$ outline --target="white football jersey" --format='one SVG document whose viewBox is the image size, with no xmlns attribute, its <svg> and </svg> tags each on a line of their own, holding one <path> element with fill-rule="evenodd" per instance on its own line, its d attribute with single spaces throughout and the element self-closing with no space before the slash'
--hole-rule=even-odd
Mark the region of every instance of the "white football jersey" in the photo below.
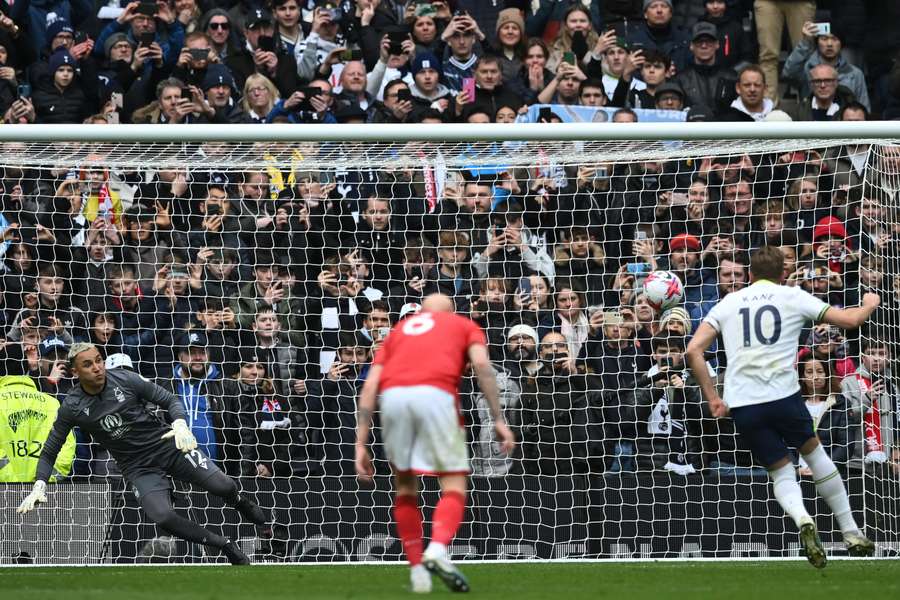
<svg viewBox="0 0 900 600">
<path fill-rule="evenodd" d="M 801 330 L 807 321 L 818 322 L 830 306 L 798 287 L 783 286 L 762 279 L 741 290 L 730 293 L 715 306 L 703 320 L 722 334 L 727 360 L 723 399 L 729 408 L 765 403 L 781 399 L 798 392 L 800 387 L 796 369 L 796 361 Z"/>
</svg>

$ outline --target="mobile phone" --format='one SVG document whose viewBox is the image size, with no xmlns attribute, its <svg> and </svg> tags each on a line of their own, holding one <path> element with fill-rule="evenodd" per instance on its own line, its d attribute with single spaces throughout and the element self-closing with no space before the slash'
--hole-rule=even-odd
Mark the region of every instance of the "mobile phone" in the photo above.
<svg viewBox="0 0 900 600">
<path fill-rule="evenodd" d="M 192 60 L 197 61 L 208 60 L 209 56 L 209 49 L 205 48 L 190 48 L 189 51 Z"/>
<path fill-rule="evenodd" d="M 687 205 L 689 202 L 689 197 L 687 193 L 681 192 L 672 192 L 670 197 L 672 206 Z"/>
<path fill-rule="evenodd" d="M 519 281 L 518 289 L 521 294 L 530 294 L 532 291 L 532 284 L 529 277 L 522 277 Z"/>
<path fill-rule="evenodd" d="M 424 270 L 422 266 L 418 266 L 412 268 L 410 272 L 410 280 L 417 278 L 421 281 L 426 279 Z"/>
<path fill-rule="evenodd" d="M 123 94 L 120 92 L 113 92 L 110 96 L 110 100 L 116 109 L 121 109 L 123 106 Z"/>
<path fill-rule="evenodd" d="M 319 183 L 323 185 L 334 183 L 334 177 L 332 173 L 328 171 L 321 171 L 319 174 Z"/>
<path fill-rule="evenodd" d="M 20 99 L 25 99 L 30 98 L 32 91 L 31 85 L 28 83 L 20 83 L 17 87 L 17 94 Z"/>
<path fill-rule="evenodd" d="M 140 2 L 136 11 L 137 13 L 149 16 L 155 16 L 158 12 L 158 8 L 156 2 Z"/>
<path fill-rule="evenodd" d="M 652 266 L 650 263 L 642 262 L 635 262 L 631 263 L 627 263 L 626 269 L 628 273 L 635 275 L 649 272 L 652 270 Z"/>
<path fill-rule="evenodd" d="M 349 49 L 342 52 L 341 56 L 341 60 L 345 62 L 350 61 L 358 61 L 362 60 L 362 54 L 361 50 L 357 49 Z"/>
<path fill-rule="evenodd" d="M 139 37 L 139 43 L 140 47 L 150 47 L 155 40 L 155 32 L 142 32 Z"/>
<path fill-rule="evenodd" d="M 221 207 L 217 204 L 211 204 L 206 207 L 206 212 L 207 216 L 216 216 L 221 214 Z"/>
<path fill-rule="evenodd" d="M 74 37 L 74 44 L 77 45 L 83 43 L 87 40 L 88 37 L 86 33 L 82 31 L 77 31 Z"/>
<path fill-rule="evenodd" d="M 469 16 L 469 12 L 467 10 L 463 9 L 459 9 L 455 11 L 454 12 L 452 16 L 455 17 L 460 17 L 464 16 L 468 17 Z"/>
<path fill-rule="evenodd" d="M 550 123 L 556 114 L 553 111 L 550 107 L 542 107 L 539 112 L 538 118 L 538 122 Z"/>
<path fill-rule="evenodd" d="M 564 52 L 562 61 L 567 63 L 573 66 L 576 64 L 576 60 L 574 52 L 568 51 L 570 52 Z"/>
<path fill-rule="evenodd" d="M 814 24 L 817 30 L 817 35 L 822 36 L 827 35 L 831 35 L 831 26 L 830 22 L 825 22 L 821 23 L 816 23 Z"/>
<path fill-rule="evenodd" d="M 390 328 L 388 327 L 381 327 L 377 329 L 378 333 L 379 339 L 383 340 L 387 338 L 390 332 Z"/>
<path fill-rule="evenodd" d="M 648 237 L 646 232 L 642 230 L 637 230 L 635 234 L 635 240 L 646 240 L 649 238 Z"/>
<path fill-rule="evenodd" d="M 462 78 L 462 91 L 468 93 L 469 103 L 474 102 L 475 96 L 475 78 Z"/>
<path fill-rule="evenodd" d="M 607 167 L 597 167 L 594 172 L 593 178 L 594 180 L 607 179 L 608 177 L 608 171 Z"/>
<path fill-rule="evenodd" d="M 315 96 L 321 95 L 322 91 L 320 88 L 313 86 L 309 87 L 304 87 L 299 90 L 303 94 L 307 101 L 312 97 Z"/>
<path fill-rule="evenodd" d="M 257 42 L 257 49 L 267 52 L 275 52 L 275 42 L 273 36 L 259 36 Z"/>
<path fill-rule="evenodd" d="M 624 318 L 620 312 L 615 311 L 603 312 L 603 325 L 620 325 L 624 323 Z"/>
<path fill-rule="evenodd" d="M 406 88 L 402 88 L 397 91 L 397 100 L 402 102 L 403 101 L 412 101 L 412 91 Z"/>
<path fill-rule="evenodd" d="M 389 54 L 395 55 L 399 55 L 403 53 L 403 49 L 402 46 L 403 42 L 409 39 L 409 34 L 405 31 L 396 30 L 388 32 L 388 36 L 390 44 L 389 47 Z"/>
</svg>

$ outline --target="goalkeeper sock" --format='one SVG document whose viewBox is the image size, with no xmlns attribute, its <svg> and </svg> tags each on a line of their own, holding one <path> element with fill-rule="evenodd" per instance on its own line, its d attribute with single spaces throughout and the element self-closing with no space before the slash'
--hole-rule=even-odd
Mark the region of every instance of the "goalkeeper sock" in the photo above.
<svg viewBox="0 0 900 600">
<path fill-rule="evenodd" d="M 417 504 L 417 496 L 399 495 L 395 498 L 394 509 L 394 517 L 397 527 L 397 531 L 409 564 L 414 567 L 422 562 L 423 546 L 423 533 L 422 516 Z"/>
<path fill-rule="evenodd" d="M 434 511 L 431 540 L 447 547 L 455 536 L 462 520 L 465 508 L 465 495 L 455 491 L 446 491 L 442 495 Z"/>
<path fill-rule="evenodd" d="M 810 453 L 803 456 L 813 474 L 814 479 L 818 493 L 826 502 L 831 509 L 842 533 L 859 533 L 859 528 L 853 517 L 847 492 L 839 472 L 835 465 L 821 445 Z"/>
<path fill-rule="evenodd" d="M 799 530 L 802 523 L 810 519 L 803 502 L 802 491 L 796 477 L 793 464 L 789 463 L 768 473 L 772 480 L 774 493 L 777 501 L 787 514 L 792 518 Z"/>
</svg>

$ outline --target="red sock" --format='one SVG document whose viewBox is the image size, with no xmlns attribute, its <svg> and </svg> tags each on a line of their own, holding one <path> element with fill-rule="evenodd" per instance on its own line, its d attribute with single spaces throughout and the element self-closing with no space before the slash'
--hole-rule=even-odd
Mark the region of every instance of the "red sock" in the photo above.
<svg viewBox="0 0 900 600">
<path fill-rule="evenodd" d="M 417 504 L 417 497 L 407 495 L 398 495 L 395 500 L 394 509 L 394 518 L 397 525 L 397 530 L 406 556 L 411 566 L 416 566 L 422 562 L 423 546 L 423 537 L 422 516 Z"/>
<path fill-rule="evenodd" d="M 431 540 L 447 546 L 455 536 L 462 520 L 465 508 L 465 495 L 455 491 L 449 491 L 443 493 L 436 507 L 433 516 L 432 533 Z"/>
</svg>

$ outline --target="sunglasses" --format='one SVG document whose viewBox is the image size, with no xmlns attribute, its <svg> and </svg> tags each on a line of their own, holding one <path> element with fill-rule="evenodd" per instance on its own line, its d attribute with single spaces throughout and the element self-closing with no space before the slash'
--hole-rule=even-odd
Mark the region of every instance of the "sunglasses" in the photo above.
<svg viewBox="0 0 900 600">
<path fill-rule="evenodd" d="M 209 29 L 228 30 L 230 29 L 230 24 L 226 22 L 211 22 L 208 26 Z"/>
</svg>

